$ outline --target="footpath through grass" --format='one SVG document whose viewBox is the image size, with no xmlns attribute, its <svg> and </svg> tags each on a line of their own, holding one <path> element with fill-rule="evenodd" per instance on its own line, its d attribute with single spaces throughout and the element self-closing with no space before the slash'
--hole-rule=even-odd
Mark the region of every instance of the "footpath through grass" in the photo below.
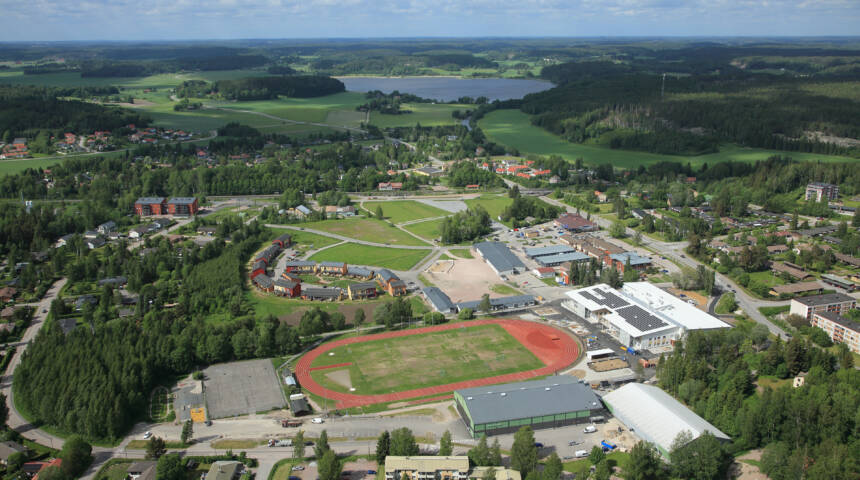
<svg viewBox="0 0 860 480">
<path fill-rule="evenodd" d="M 354 394 L 382 394 L 537 369 L 542 367 L 543 363 L 499 325 L 489 324 L 351 344 L 333 348 L 328 354 L 315 358 L 313 367 L 349 363 L 347 367 L 318 370 L 310 372 L 314 379 L 322 385 L 336 391 L 349 392 L 350 386 L 355 388 Z"/>
<path fill-rule="evenodd" d="M 375 214 L 377 207 L 382 207 L 384 218 L 396 224 L 419 219 L 438 217 L 450 215 L 451 213 L 440 209 L 417 201 L 407 200 L 364 202 L 364 208 Z"/>
<path fill-rule="evenodd" d="M 431 250 L 412 250 L 371 246 L 352 243 L 345 243 L 319 252 L 310 257 L 310 260 L 321 262 L 326 261 L 341 261 L 352 264 L 375 266 L 397 270 L 409 270 L 429 254 Z"/>
<path fill-rule="evenodd" d="M 802 161 L 847 162 L 856 160 L 848 157 L 748 148 L 730 144 L 722 145 L 719 152 L 700 156 L 670 155 L 663 155 L 627 150 L 616 150 L 594 145 L 571 143 L 541 128 L 531 124 L 529 115 L 518 110 L 505 109 L 493 111 L 481 119 L 478 124 L 490 140 L 519 150 L 521 154 L 558 155 L 571 162 L 580 156 L 589 165 L 610 164 L 616 167 L 632 168 L 664 161 L 690 162 L 694 166 L 698 166 L 706 162 L 710 164 L 729 160 L 751 162 L 764 160 L 773 155 L 783 155 Z"/>
<path fill-rule="evenodd" d="M 340 235 L 358 240 L 383 244 L 415 246 L 428 246 L 427 244 L 387 223 L 377 219 L 357 218 L 326 220 L 301 224 L 301 226 L 310 229 L 319 230 Z"/>
</svg>

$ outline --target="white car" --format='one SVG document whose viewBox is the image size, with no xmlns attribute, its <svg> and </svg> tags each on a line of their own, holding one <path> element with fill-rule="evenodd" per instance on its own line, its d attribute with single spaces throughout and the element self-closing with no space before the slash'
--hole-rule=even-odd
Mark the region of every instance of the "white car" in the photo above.
<svg viewBox="0 0 860 480">
<path fill-rule="evenodd" d="M 311 423 L 316 424 L 320 424 L 324 423 L 324 421 L 321 417 L 317 417 L 312 419 Z"/>
<path fill-rule="evenodd" d="M 585 433 L 593 433 L 597 431 L 596 427 L 592 425 L 588 426 L 582 431 Z"/>
<path fill-rule="evenodd" d="M 150 439 L 148 438 L 152 437 L 152 432 L 150 431 L 144 432 L 143 439 Z"/>
</svg>

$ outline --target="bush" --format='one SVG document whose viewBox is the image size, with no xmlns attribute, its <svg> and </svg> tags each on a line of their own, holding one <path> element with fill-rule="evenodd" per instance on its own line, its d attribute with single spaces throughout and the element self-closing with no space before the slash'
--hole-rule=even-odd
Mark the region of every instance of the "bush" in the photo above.
<svg viewBox="0 0 860 480">
<path fill-rule="evenodd" d="M 459 312 L 458 317 L 459 320 L 469 320 L 473 318 L 474 318 L 474 314 L 473 310 L 469 308 L 465 308 Z"/>
</svg>

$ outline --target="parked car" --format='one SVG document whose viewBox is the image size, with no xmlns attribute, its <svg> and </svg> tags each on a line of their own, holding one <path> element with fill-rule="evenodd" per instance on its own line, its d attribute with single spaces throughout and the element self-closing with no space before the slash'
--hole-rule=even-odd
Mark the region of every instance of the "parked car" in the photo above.
<svg viewBox="0 0 860 480">
<path fill-rule="evenodd" d="M 377 473 L 377 471 L 373 470 L 367 470 L 366 474 L 367 473 L 369 475 L 376 475 Z"/>
<path fill-rule="evenodd" d="M 311 423 L 316 424 L 320 424 L 324 423 L 324 421 L 321 417 L 317 417 L 312 419 Z"/>
<path fill-rule="evenodd" d="M 535 442 L 535 447 L 539 449 L 544 447 L 544 444 L 540 442 Z"/>
<path fill-rule="evenodd" d="M 588 425 L 583 431 L 585 433 L 593 433 L 597 431 L 596 427 L 592 425 Z"/>
<path fill-rule="evenodd" d="M 575 441 L 571 441 L 567 444 L 570 446 L 575 446 L 583 442 L 576 441 L 574 440 Z"/>
<path fill-rule="evenodd" d="M 292 471 L 302 471 L 306 468 L 305 467 L 300 465 L 296 465 L 291 468 Z"/>
<path fill-rule="evenodd" d="M 152 437 L 152 432 L 150 431 L 144 432 L 143 439 L 148 439 Z"/>
<path fill-rule="evenodd" d="M 588 451 L 584 450 L 579 450 L 577 451 L 576 451 L 574 456 L 578 458 L 581 458 L 588 457 L 589 453 Z"/>
</svg>

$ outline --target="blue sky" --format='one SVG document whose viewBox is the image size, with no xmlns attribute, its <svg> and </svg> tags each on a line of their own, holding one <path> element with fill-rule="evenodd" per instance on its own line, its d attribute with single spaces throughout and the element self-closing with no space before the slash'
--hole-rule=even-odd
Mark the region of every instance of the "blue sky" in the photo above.
<svg viewBox="0 0 860 480">
<path fill-rule="evenodd" d="M 0 41 L 133 40 L 271 38 L 489 36 L 786 36 L 860 35 L 860 0 L 350 0 L 0 0 L 4 21 Z"/>
</svg>

